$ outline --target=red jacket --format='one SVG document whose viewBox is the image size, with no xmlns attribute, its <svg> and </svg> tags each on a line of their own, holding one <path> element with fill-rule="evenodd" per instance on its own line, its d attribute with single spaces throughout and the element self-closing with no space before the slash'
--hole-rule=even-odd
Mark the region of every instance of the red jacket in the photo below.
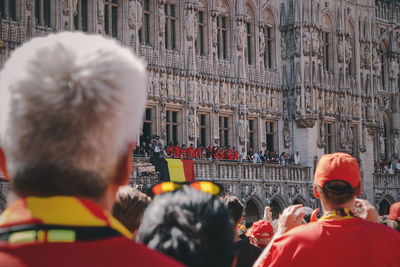
<svg viewBox="0 0 400 267">
<path fill-rule="evenodd" d="M 176 158 L 180 158 L 181 152 L 181 150 L 179 146 L 174 146 L 173 149 L 173 157 Z"/>
<path fill-rule="evenodd" d="M 196 148 L 195 152 L 197 160 L 198 159 L 202 159 L 203 155 L 202 156 L 202 151 L 201 147 L 197 147 L 199 148 Z"/>
<path fill-rule="evenodd" d="M 238 151 L 234 150 L 232 152 L 232 159 L 235 160 L 239 160 L 239 155 Z"/>
</svg>

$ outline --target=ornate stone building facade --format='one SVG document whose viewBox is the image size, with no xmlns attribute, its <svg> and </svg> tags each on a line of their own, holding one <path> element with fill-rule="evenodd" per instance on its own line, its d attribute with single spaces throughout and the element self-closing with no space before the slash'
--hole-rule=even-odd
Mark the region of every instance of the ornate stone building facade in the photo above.
<svg viewBox="0 0 400 267">
<path fill-rule="evenodd" d="M 227 188 L 259 213 L 266 203 L 283 207 L 294 202 L 315 206 L 311 193 L 312 175 L 316 160 L 325 153 L 340 151 L 351 153 L 359 159 L 363 175 L 363 193 L 370 201 L 386 209 L 388 204 L 400 200 L 400 178 L 398 174 L 374 174 L 374 163 L 383 160 L 399 159 L 400 153 L 400 96 L 399 92 L 400 5 L 397 1 L 363 0 L 65 0 L 61 1 L 39 0 L 5 0 L 1 2 L 1 28 L 0 59 L 3 63 L 14 48 L 32 37 L 65 30 L 75 30 L 108 35 L 121 41 L 147 61 L 149 73 L 148 100 L 142 136 L 158 135 L 162 144 L 177 141 L 182 144 L 193 144 L 222 146 L 229 145 L 239 148 L 294 153 L 299 150 L 303 167 L 196 162 L 199 179 L 216 179 L 226 184 Z"/>
</svg>

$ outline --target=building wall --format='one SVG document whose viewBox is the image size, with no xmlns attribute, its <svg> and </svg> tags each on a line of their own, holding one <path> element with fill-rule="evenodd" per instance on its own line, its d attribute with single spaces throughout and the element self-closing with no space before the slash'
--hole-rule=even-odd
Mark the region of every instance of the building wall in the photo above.
<svg viewBox="0 0 400 267">
<path fill-rule="evenodd" d="M 167 115 L 172 116 L 170 111 L 178 111 L 176 120 L 177 140 L 181 145 L 200 142 L 200 114 L 206 114 L 206 145 L 223 145 L 223 138 L 220 134 L 220 116 L 228 117 L 228 144 L 239 149 L 249 147 L 249 119 L 255 120 L 255 150 L 267 150 L 266 122 L 274 122 L 274 151 L 291 153 L 300 152 L 302 164 L 311 166 L 311 176 L 316 160 L 329 151 L 342 151 L 351 153 L 360 160 L 363 176 L 364 193 L 372 201 L 379 203 L 383 190 L 374 187 L 372 166 L 377 160 L 399 158 L 400 152 L 399 130 L 400 126 L 399 62 L 400 42 L 400 5 L 395 1 L 351 0 L 247 0 L 169 0 L 121 0 L 117 1 L 87 0 L 46 1 L 16 0 L 15 16 L 5 11 L 1 23 L 1 64 L 5 61 L 14 48 L 32 37 L 60 31 L 77 29 L 112 36 L 131 48 L 148 62 L 149 78 L 147 107 L 152 110 L 150 133 L 158 135 L 162 144 L 167 145 Z M 172 21 L 167 16 L 171 5 L 175 5 L 175 35 L 170 27 Z M 203 38 L 200 37 L 199 12 L 203 12 Z M 400 193 L 398 189 L 391 199 L 400 201 Z M 36 6 L 40 6 L 41 17 L 37 18 Z M 205 51 L 200 51 L 201 39 Z M 227 48 L 225 56 L 222 47 Z"/>
</svg>

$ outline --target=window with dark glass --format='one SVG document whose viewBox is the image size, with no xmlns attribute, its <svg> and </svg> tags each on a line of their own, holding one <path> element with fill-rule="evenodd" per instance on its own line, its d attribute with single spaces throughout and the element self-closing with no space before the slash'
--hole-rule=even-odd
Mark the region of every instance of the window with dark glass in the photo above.
<svg viewBox="0 0 400 267">
<path fill-rule="evenodd" d="M 176 4 L 172 3 L 166 3 L 165 6 L 166 21 L 165 30 L 165 48 L 171 50 L 175 50 L 176 48 L 176 23 L 177 19 L 176 12 Z"/>
<path fill-rule="evenodd" d="M 143 0 L 143 20 L 141 30 L 140 28 L 139 33 L 140 43 L 144 45 L 150 45 L 150 0 Z"/>
<path fill-rule="evenodd" d="M 51 27 L 51 0 L 35 0 L 35 15 L 36 23 L 41 26 Z"/>
<path fill-rule="evenodd" d="M 204 11 L 200 10 L 199 12 L 198 10 L 198 27 L 196 45 L 196 49 L 197 53 L 203 56 L 206 55 L 206 51 L 205 49 L 206 45 L 205 30 L 205 22 L 206 20 Z"/>
<path fill-rule="evenodd" d="M 330 36 L 329 37 L 329 32 L 323 32 L 323 69 L 327 71 L 331 70 L 329 65 L 330 63 L 329 59 L 330 55 L 329 51 L 330 49 L 329 43 L 330 44 L 329 40 Z"/>
<path fill-rule="evenodd" d="M 74 22 L 75 30 L 78 30 L 86 32 L 88 31 L 88 0 L 80 0 L 78 1 L 77 10 L 77 14 L 74 14 Z"/>
<path fill-rule="evenodd" d="M 264 28 L 265 43 L 264 60 L 264 64 L 265 68 L 271 69 L 273 66 L 273 42 L 272 27 L 267 26 L 267 27 Z"/>
<path fill-rule="evenodd" d="M 167 131 L 167 143 L 176 142 L 178 141 L 178 125 L 179 127 L 178 118 L 178 112 L 176 111 L 168 111 L 166 112 L 167 118 L 167 123 L 166 121 Z"/>
<path fill-rule="evenodd" d="M 228 56 L 227 49 L 227 17 L 221 15 L 217 17 L 217 44 L 218 58 L 226 60 Z"/>
<path fill-rule="evenodd" d="M 324 151 L 326 154 L 333 153 L 334 151 L 334 133 L 333 124 L 331 123 L 326 123 L 324 124 L 325 130 L 325 147 Z"/>
<path fill-rule="evenodd" d="M 105 33 L 115 38 L 117 38 L 118 32 L 118 11 L 119 5 L 118 0 L 109 0 L 104 2 L 104 9 L 105 7 L 104 14 L 105 18 L 104 16 Z"/>
<path fill-rule="evenodd" d="M 208 125 L 207 115 L 205 114 L 200 114 L 199 116 L 200 130 L 199 128 L 200 134 L 200 138 L 199 142 L 201 146 L 206 146 L 208 145 L 207 138 L 207 123 Z"/>
<path fill-rule="evenodd" d="M 266 147 L 267 151 L 271 152 L 275 152 L 277 148 L 276 143 L 276 126 L 275 128 L 276 122 L 267 121 L 266 124 Z"/>
<path fill-rule="evenodd" d="M 254 63 L 254 50 L 255 50 L 253 46 L 254 46 L 254 38 L 253 23 L 248 22 L 247 24 L 246 22 L 247 36 L 247 41 L 246 52 L 247 62 L 249 65 L 253 65 Z"/>
<path fill-rule="evenodd" d="M 252 119 L 248 121 L 249 125 L 249 138 L 248 149 L 247 147 L 248 151 L 250 148 L 257 149 L 256 138 L 256 133 L 257 135 L 256 128 L 256 120 Z"/>
<path fill-rule="evenodd" d="M 220 118 L 219 116 L 219 127 L 220 141 L 220 145 L 223 146 L 228 146 L 229 144 L 229 117 L 225 117 L 221 116 Z"/>
<path fill-rule="evenodd" d="M 14 0 L 1 0 L 0 3 L 0 9 L 1 17 L 4 19 L 16 21 L 16 1 Z"/>
</svg>

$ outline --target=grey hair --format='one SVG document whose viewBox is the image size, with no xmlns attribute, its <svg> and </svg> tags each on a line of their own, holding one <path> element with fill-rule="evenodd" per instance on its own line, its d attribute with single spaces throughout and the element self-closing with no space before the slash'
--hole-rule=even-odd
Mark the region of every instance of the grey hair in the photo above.
<svg viewBox="0 0 400 267">
<path fill-rule="evenodd" d="M 21 195 L 29 193 L 46 195 L 63 194 L 77 195 L 83 194 L 89 197 L 98 197 L 103 193 L 115 173 L 117 166 L 128 150 L 129 145 L 135 141 L 141 125 L 146 98 L 147 73 L 145 64 L 128 49 L 123 47 L 113 40 L 98 36 L 74 32 L 63 32 L 33 39 L 15 50 L 0 73 L 0 145 L 6 154 L 8 174 L 13 179 L 15 191 Z"/>
</svg>

